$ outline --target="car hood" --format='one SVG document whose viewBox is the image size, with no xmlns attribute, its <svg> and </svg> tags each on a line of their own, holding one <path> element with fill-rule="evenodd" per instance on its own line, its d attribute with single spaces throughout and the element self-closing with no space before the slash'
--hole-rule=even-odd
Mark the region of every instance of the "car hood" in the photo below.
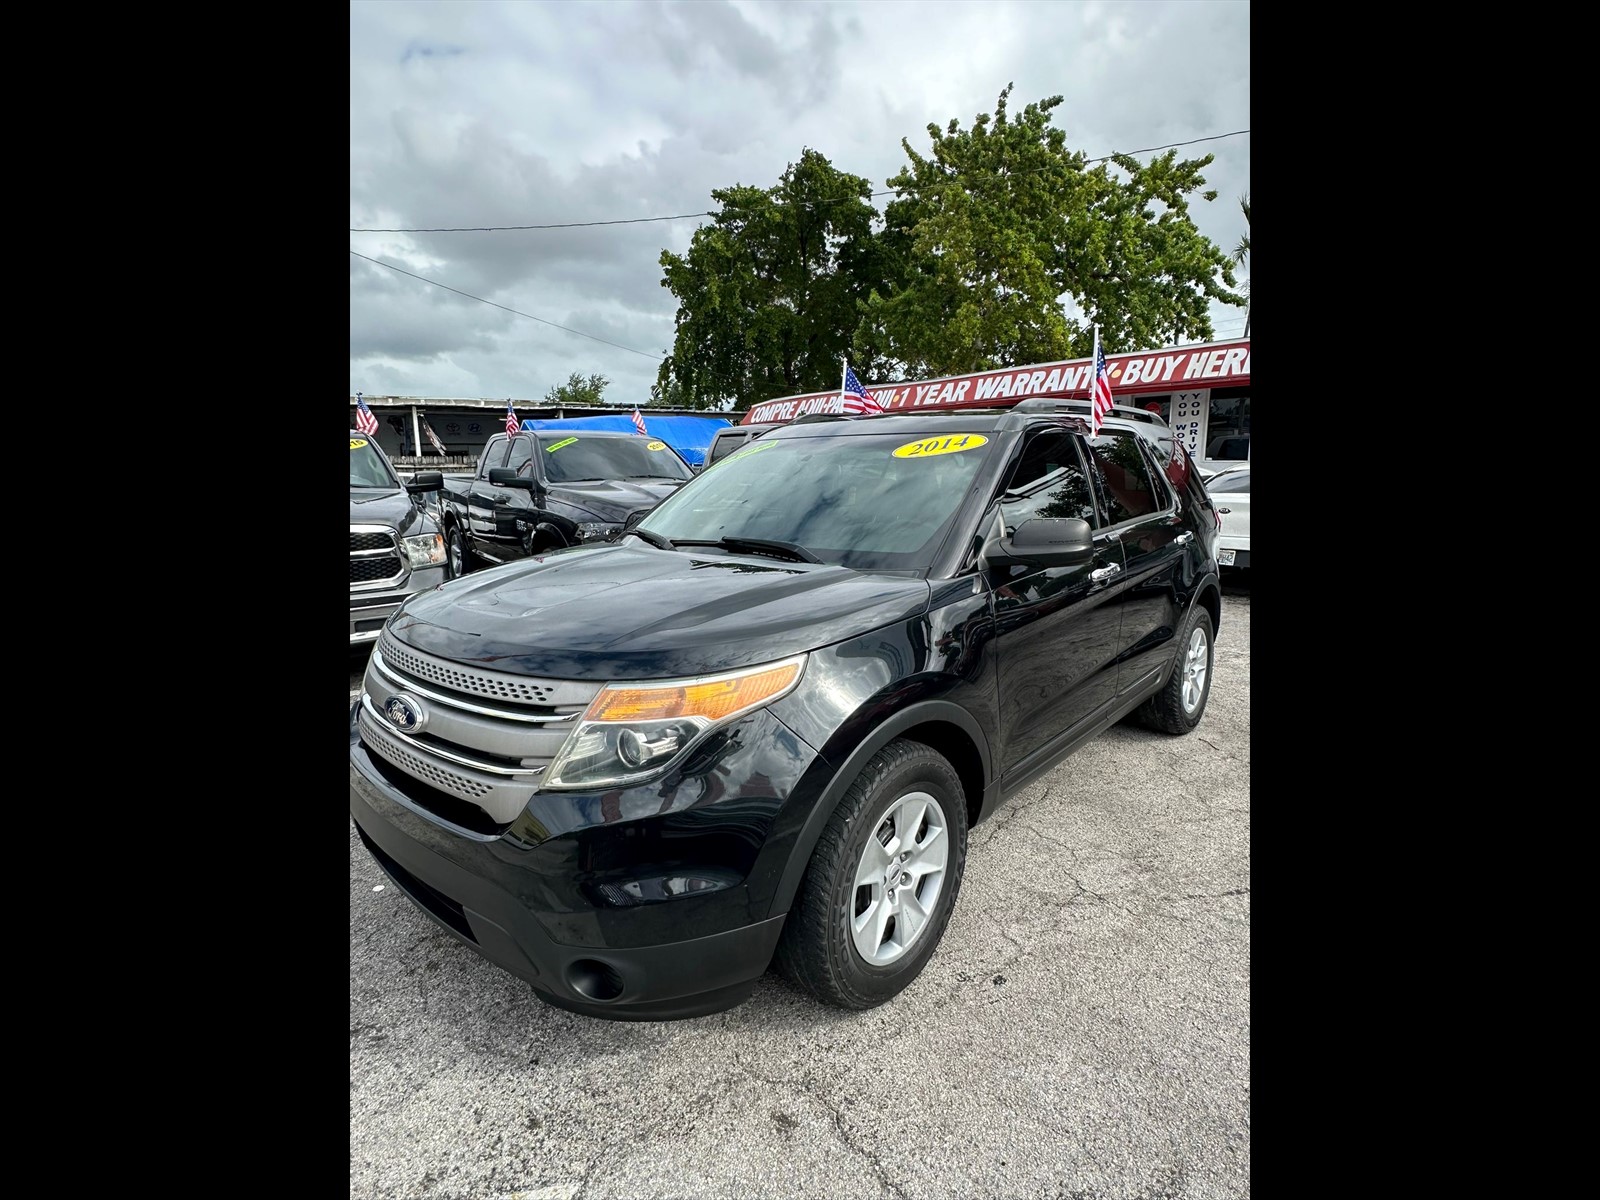
<svg viewBox="0 0 1600 1200">
<path fill-rule="evenodd" d="M 389 633 L 418 650 L 503 671 L 557 679 L 645 679 L 700 675 L 770 661 L 831 644 L 925 611 L 931 590 L 922 579 L 862 573 L 834 566 L 782 562 L 753 556 L 661 550 L 632 542 L 577 548 L 476 573 L 412 598 L 390 624 Z"/>
<path fill-rule="evenodd" d="M 405 534 L 422 521 L 422 512 L 414 498 L 403 489 L 353 489 L 350 493 L 350 524 L 366 524 L 385 525 Z"/>
<path fill-rule="evenodd" d="M 636 510 L 651 508 L 681 487 L 687 480 L 639 479 L 634 480 L 552 483 L 549 487 L 549 497 L 591 514 L 598 521 L 621 523 Z"/>
</svg>

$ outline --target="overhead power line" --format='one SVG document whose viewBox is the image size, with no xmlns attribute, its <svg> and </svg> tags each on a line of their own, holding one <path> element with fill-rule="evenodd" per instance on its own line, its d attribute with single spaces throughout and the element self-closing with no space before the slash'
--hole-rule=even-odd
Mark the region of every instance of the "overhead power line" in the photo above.
<svg viewBox="0 0 1600 1200">
<path fill-rule="evenodd" d="M 633 224 L 692 219 L 715 218 L 717 214 L 712 212 L 697 212 L 670 216 L 579 222 L 490 227 L 350 228 L 350 232 L 359 233 L 489 232 L 545 230 Z M 1105 162 L 1117 157 L 1171 149 L 1250 133 L 1249 128 L 1222 134 L 1086 159 L 1086 163 Z M 899 189 L 869 193 L 869 199 L 901 194 Z"/>
<path fill-rule="evenodd" d="M 663 361 L 663 356 L 641 351 L 529 314 L 516 310 L 412 273 L 351 250 L 352 255 L 374 264 L 440 288 L 453 293 L 500 309 L 504 311 L 600 342 L 607 345 L 659 361 Z"/>
</svg>

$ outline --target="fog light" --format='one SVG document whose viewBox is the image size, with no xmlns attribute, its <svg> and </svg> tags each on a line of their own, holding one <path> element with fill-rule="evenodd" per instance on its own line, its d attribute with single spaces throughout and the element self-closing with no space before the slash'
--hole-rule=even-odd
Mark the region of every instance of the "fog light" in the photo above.
<svg viewBox="0 0 1600 1200">
<path fill-rule="evenodd" d="M 638 768 L 658 758 L 676 753 L 680 744 L 677 737 L 670 734 L 653 741 L 647 741 L 631 728 L 618 734 L 617 754 L 623 763 L 632 768 Z"/>
</svg>

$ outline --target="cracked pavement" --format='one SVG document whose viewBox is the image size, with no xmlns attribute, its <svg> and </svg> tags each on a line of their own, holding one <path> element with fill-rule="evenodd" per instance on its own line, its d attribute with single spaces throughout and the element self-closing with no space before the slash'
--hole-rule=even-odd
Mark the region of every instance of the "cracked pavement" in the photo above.
<svg viewBox="0 0 1600 1200">
<path fill-rule="evenodd" d="M 600 1021 L 544 1006 L 525 985 L 442 933 L 385 879 L 351 830 L 350 1194 L 353 1200 L 583 1200 L 673 1198 L 1009 1198 L 1049 1200 L 1232 1200 L 1250 1195 L 1249 584 L 1226 580 L 1208 713 L 1196 733 L 1178 739 L 1120 724 L 1080 750 L 973 831 L 957 909 L 935 957 L 911 987 L 886 1005 L 859 1015 L 821 1007 L 770 973 L 741 1008 L 695 1020 L 650 1024 Z"/>
</svg>

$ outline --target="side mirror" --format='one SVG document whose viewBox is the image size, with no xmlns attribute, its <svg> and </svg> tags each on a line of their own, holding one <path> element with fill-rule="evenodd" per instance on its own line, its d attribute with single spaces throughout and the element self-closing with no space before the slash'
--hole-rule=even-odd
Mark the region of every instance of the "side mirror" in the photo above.
<svg viewBox="0 0 1600 1200">
<path fill-rule="evenodd" d="M 507 468 L 493 468 L 489 471 L 488 480 L 492 486 L 526 490 L 531 492 L 536 490 L 536 482 L 530 478 L 519 475 L 515 469 Z"/>
<path fill-rule="evenodd" d="M 416 495 L 443 490 L 443 475 L 440 471 L 416 472 L 406 486 L 406 490 L 409 494 Z"/>
<path fill-rule="evenodd" d="M 983 548 L 982 559 L 990 567 L 1021 565 L 1044 567 L 1071 565 L 1088 561 L 1094 553 L 1092 529 L 1087 521 L 1077 518 L 1031 518 L 1018 526 L 1014 535 L 1008 539 L 1001 532 L 991 536 Z"/>
</svg>

